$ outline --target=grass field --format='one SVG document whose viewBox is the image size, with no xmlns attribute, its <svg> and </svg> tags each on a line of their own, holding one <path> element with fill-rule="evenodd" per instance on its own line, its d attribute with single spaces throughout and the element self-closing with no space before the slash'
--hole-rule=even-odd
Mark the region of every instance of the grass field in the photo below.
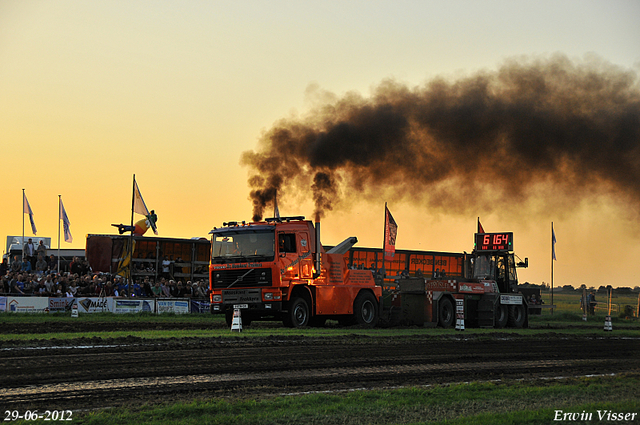
<svg viewBox="0 0 640 425">
<path fill-rule="evenodd" d="M 338 393 L 279 396 L 262 400 L 248 400 L 232 402 L 224 400 L 195 401 L 189 404 L 177 404 L 169 406 L 145 406 L 135 409 L 122 409 L 93 412 L 80 416 L 82 423 L 93 424 L 239 424 L 319 424 L 431 424 L 551 424 L 558 413 L 589 413 L 597 420 L 599 411 L 610 411 L 631 414 L 638 412 L 639 390 L 637 384 L 639 376 L 630 375 L 614 377 L 597 377 L 586 379 L 569 379 L 558 381 L 474 383 L 398 389 L 382 391 L 376 390 Z M 598 421 L 578 421 L 570 423 L 594 423 Z"/>
<path fill-rule="evenodd" d="M 640 423 L 640 400 L 639 373 L 631 372 L 620 376 L 602 376 L 549 380 L 477 382 L 421 387 L 329 393 L 277 395 L 257 400 L 236 400 L 218 399 L 196 400 L 191 403 L 111 409 L 89 412 L 74 412 L 73 423 L 106 424 L 402 424 L 542 424 L 556 423 L 557 415 L 571 414 L 573 424 L 608 423 L 607 419 L 599 420 L 598 416 L 607 412 L 636 414 L 634 421 L 614 421 L 618 423 Z M 0 327 L 15 323 L 43 323 L 49 321 L 72 322 L 169 322 L 213 324 L 212 329 L 198 330 L 167 330 L 103 332 L 99 333 L 19 334 L 0 333 L 0 344 L 13 343 L 37 344 L 40 339 L 92 337 L 111 338 L 137 335 L 142 338 L 197 337 L 240 337 L 222 326 L 223 317 L 206 315 L 120 315 L 106 314 L 84 315 L 72 319 L 69 314 L 6 314 L 0 314 Z M 607 311 L 600 308 L 584 322 L 579 305 L 580 294 L 556 294 L 554 298 L 555 310 L 544 309 L 542 315 L 529 318 L 533 329 L 499 331 L 526 335 L 560 330 L 575 335 L 601 333 Z M 335 336 L 361 334 L 380 337 L 422 334 L 455 334 L 454 330 L 415 328 L 391 329 L 372 329 L 342 328 L 330 324 L 327 328 L 295 330 L 273 325 L 247 327 L 241 337 L 280 335 Z M 611 335 L 640 338 L 638 319 L 621 317 L 613 312 L 612 316 L 614 331 Z M 613 304 L 637 306 L 637 295 L 614 297 Z M 496 331 L 484 329 L 467 329 L 467 333 L 486 333 L 488 338 Z M 543 293 L 545 305 L 551 305 L 550 295 Z"/>
<path fill-rule="evenodd" d="M 582 311 L 580 308 L 580 301 L 582 294 L 576 291 L 572 293 L 557 292 L 553 294 L 553 305 L 557 306 L 556 312 L 561 313 L 573 313 L 582 315 Z M 614 290 L 611 305 L 612 305 L 611 314 L 612 317 L 626 317 L 625 310 L 627 306 L 633 310 L 633 314 L 637 317 L 637 313 L 639 294 L 616 294 Z M 607 301 L 606 295 L 602 294 L 595 294 L 598 304 L 595 309 L 596 316 L 606 316 L 608 312 Z M 552 297 L 550 293 L 542 291 L 541 295 L 545 305 L 552 305 Z M 545 314 L 550 314 L 550 310 L 546 309 L 542 312 Z"/>
</svg>

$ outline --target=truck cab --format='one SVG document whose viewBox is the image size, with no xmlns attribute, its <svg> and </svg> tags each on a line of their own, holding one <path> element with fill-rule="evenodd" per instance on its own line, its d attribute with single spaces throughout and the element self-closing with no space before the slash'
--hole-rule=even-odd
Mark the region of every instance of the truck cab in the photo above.
<svg viewBox="0 0 640 425">
<path fill-rule="evenodd" d="M 234 310 L 240 310 L 244 325 L 256 320 L 282 320 L 285 325 L 293 327 L 321 324 L 328 318 L 334 318 L 345 323 L 352 321 L 367 326 L 374 326 L 378 319 L 381 294 L 381 287 L 376 287 L 371 270 L 349 270 L 344 254 L 357 239 L 353 237 L 327 252 L 320 243 L 319 225 L 298 216 L 269 219 L 263 222 L 228 222 L 210 232 L 212 236 L 212 253 L 210 269 L 210 278 L 212 313 L 224 313 L 230 324 Z"/>
</svg>

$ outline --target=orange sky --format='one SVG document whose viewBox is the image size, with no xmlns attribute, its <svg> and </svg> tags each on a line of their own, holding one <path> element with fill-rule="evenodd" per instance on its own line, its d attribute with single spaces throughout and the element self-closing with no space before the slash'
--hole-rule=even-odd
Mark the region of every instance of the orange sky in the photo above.
<svg viewBox="0 0 640 425">
<path fill-rule="evenodd" d="M 561 53 L 577 59 L 593 54 L 627 69 L 640 70 L 640 3 L 631 1 L 451 2 L 428 1 L 228 2 L 28 1 L 0 2 L 0 135 L 3 208 L 0 212 L 0 237 L 22 234 L 23 218 L 27 236 L 31 235 L 27 217 L 22 215 L 22 189 L 26 190 L 40 236 L 52 237 L 57 248 L 59 194 L 69 215 L 74 242 L 61 247 L 82 248 L 87 233 L 114 233 L 110 224 L 130 221 L 132 180 L 134 173 L 148 207 L 157 211 L 159 236 L 180 237 L 206 236 L 211 228 L 229 220 L 249 220 L 252 212 L 247 181 L 249 170 L 239 164 L 241 152 L 256 149 L 260 136 L 282 118 L 306 112 L 310 106 L 309 88 L 317 86 L 340 97 L 351 90 L 367 97 L 369 89 L 388 77 L 412 86 L 441 75 L 454 78 L 483 70 L 495 70 L 506 58 Z M 569 215 L 546 210 L 534 219 L 499 212 L 467 214 L 434 212 L 406 202 L 388 205 L 399 226 L 397 248 L 470 252 L 478 215 L 487 231 L 514 231 L 516 254 L 529 258 L 530 268 L 520 271 L 520 281 L 550 282 L 550 227 L 553 220 L 558 241 L 554 284 L 640 286 L 637 259 L 640 255 L 640 231 L 629 211 L 639 207 L 612 201 L 606 194 L 590 198 Z M 333 211 L 323 222 L 323 242 L 334 245 L 348 236 L 358 236 L 361 246 L 381 246 L 385 198 Z M 282 200 L 282 214 L 312 216 L 312 202 Z"/>
</svg>

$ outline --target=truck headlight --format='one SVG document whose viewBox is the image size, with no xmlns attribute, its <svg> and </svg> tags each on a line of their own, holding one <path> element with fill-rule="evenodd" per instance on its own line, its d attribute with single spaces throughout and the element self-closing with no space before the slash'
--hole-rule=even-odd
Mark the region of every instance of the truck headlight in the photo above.
<svg viewBox="0 0 640 425">
<path fill-rule="evenodd" d="M 222 302 L 222 296 L 218 294 L 214 294 L 212 297 L 212 301 L 215 302 Z"/>
<path fill-rule="evenodd" d="M 273 293 L 265 293 L 264 295 L 264 299 L 267 300 L 272 300 L 273 298 Z"/>
</svg>

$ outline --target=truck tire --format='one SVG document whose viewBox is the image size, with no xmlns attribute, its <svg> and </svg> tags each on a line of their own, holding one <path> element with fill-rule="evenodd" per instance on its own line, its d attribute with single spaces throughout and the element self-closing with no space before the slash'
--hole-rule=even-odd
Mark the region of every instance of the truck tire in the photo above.
<svg viewBox="0 0 640 425">
<path fill-rule="evenodd" d="M 510 306 L 509 311 L 509 326 L 516 328 L 522 328 L 526 320 L 526 310 L 525 305 L 522 304 Z"/>
<path fill-rule="evenodd" d="M 285 325 L 295 328 L 301 328 L 305 327 L 309 324 L 310 316 L 310 311 L 307 302 L 303 298 L 297 297 L 292 300 L 290 306 L 288 313 L 285 319 Z"/>
<path fill-rule="evenodd" d="M 379 319 L 379 312 L 378 303 L 374 295 L 366 291 L 364 292 L 360 292 L 356 298 L 354 304 L 354 312 L 355 320 L 358 325 L 369 327 L 375 327 Z"/>
<path fill-rule="evenodd" d="M 439 306 L 438 313 L 439 323 L 442 328 L 449 328 L 453 325 L 455 318 L 455 313 L 452 302 L 449 298 L 445 297 L 439 301 Z"/>
<path fill-rule="evenodd" d="M 509 318 L 509 310 L 507 306 L 501 304 L 497 304 L 495 310 L 494 323 L 494 327 L 498 329 L 505 328 L 508 322 Z"/>
</svg>

